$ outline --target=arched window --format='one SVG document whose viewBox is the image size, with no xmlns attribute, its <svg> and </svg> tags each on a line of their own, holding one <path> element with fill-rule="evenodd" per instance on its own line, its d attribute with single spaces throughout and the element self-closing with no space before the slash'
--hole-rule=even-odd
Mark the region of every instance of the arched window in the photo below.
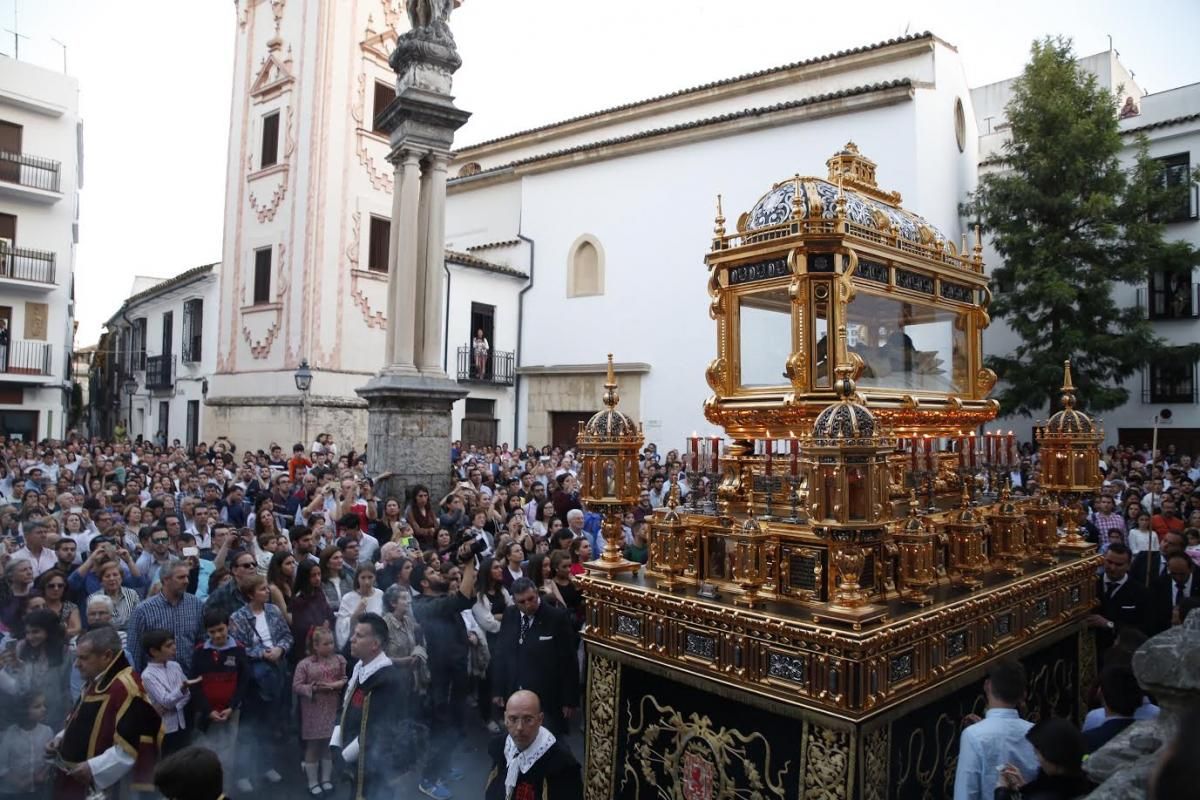
<svg viewBox="0 0 1200 800">
<path fill-rule="evenodd" d="M 570 251 L 568 270 L 567 295 L 573 297 L 604 294 L 604 261 L 603 252 L 598 241 L 590 235 L 583 235 L 575 242 Z"/>
</svg>

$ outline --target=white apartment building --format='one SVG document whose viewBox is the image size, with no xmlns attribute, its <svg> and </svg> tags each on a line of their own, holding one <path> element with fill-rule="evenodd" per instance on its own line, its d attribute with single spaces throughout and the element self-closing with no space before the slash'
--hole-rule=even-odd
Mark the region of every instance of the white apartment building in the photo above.
<svg viewBox="0 0 1200 800">
<path fill-rule="evenodd" d="M 1146 95 L 1112 50 L 1080 59 L 1079 64 L 1114 95 L 1114 113 L 1120 113 L 1119 126 L 1128 144 L 1121 157 L 1126 166 L 1132 165 L 1138 136 L 1146 136 L 1151 156 L 1162 161 L 1168 182 L 1186 182 L 1200 159 L 1200 82 Z M 1195 363 L 1175 356 L 1147 363 L 1123 384 L 1130 396 L 1122 407 L 1098 414 L 1106 431 L 1106 444 L 1126 443 L 1138 446 L 1150 442 L 1156 418 L 1160 429 L 1160 441 L 1173 443 L 1183 452 L 1200 452 L 1200 394 Z M 1176 345 L 1200 343 L 1200 276 L 1182 277 L 1153 273 L 1144 285 L 1116 285 L 1113 296 L 1118 309 L 1137 308 L 1152 322 L 1156 335 Z M 981 171 L 998 168 L 993 161 L 1009 135 L 1004 113 L 1014 83 L 1012 79 L 972 90 L 972 98 L 981 133 L 980 145 Z M 1191 185 L 1184 203 L 1165 220 L 1167 237 L 1200 246 L 1200 216 L 1196 185 Z M 995 319 L 985 334 L 984 344 L 986 353 L 1009 353 L 1018 342 L 1016 334 L 1003 322 Z M 1021 439 L 1029 439 L 1034 418 L 1000 419 L 999 424 L 1017 431 Z M 989 269 L 997 267 L 999 257 L 989 245 L 984 254 Z"/>
<path fill-rule="evenodd" d="M 214 324 L 219 294 L 220 264 L 198 266 L 169 279 L 136 278 L 131 295 L 106 323 L 110 353 L 101 382 L 109 388 L 104 400 L 115 407 L 114 419 L 124 421 L 131 437 L 169 445 L 176 441 L 190 448 L 205 438 L 202 404 L 215 369 L 217 332 Z"/>
<path fill-rule="evenodd" d="M 0 56 L 0 433 L 29 441 L 62 436 L 66 430 L 70 396 L 74 310 L 73 274 L 78 237 L 79 191 L 82 186 L 82 125 L 79 115 L 79 88 L 75 78 Z"/>
</svg>

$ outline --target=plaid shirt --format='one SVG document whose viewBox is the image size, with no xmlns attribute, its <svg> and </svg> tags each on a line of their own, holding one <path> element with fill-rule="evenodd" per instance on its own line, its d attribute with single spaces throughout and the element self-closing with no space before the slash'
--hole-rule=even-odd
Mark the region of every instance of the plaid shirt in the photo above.
<svg viewBox="0 0 1200 800">
<path fill-rule="evenodd" d="M 1125 540 L 1126 528 L 1125 522 L 1121 514 L 1115 513 L 1103 514 L 1098 512 L 1093 514 L 1092 520 L 1100 535 L 1101 543 L 1107 543 L 1109 530 L 1118 529 L 1122 535 L 1122 540 Z"/>
<path fill-rule="evenodd" d="M 176 658 L 186 674 L 190 674 L 192 656 L 196 645 L 204 640 L 203 613 L 203 604 L 195 595 L 185 593 L 178 603 L 173 605 L 160 593 L 138 604 L 131 615 L 128 627 L 127 650 L 135 669 L 140 672 L 149 660 L 141 644 L 143 633 L 153 629 L 163 629 L 174 633 L 176 644 Z"/>
</svg>

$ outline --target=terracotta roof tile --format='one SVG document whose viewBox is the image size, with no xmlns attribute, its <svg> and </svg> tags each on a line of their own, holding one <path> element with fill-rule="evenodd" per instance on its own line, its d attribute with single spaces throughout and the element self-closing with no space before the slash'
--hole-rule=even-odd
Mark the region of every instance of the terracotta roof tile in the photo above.
<svg viewBox="0 0 1200 800">
<path fill-rule="evenodd" d="M 470 254 L 449 250 L 445 250 L 445 258 L 447 262 L 469 267 L 481 269 L 499 274 L 523 279 L 529 277 L 526 273 L 508 266 L 494 263 Z"/>
</svg>

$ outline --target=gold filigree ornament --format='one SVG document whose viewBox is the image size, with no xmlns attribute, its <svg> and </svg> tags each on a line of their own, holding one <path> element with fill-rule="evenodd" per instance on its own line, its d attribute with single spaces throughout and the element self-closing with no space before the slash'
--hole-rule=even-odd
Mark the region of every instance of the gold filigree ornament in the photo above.
<svg viewBox="0 0 1200 800">
<path fill-rule="evenodd" d="M 586 758 L 587 766 L 585 792 L 585 800 L 610 800 L 613 796 L 613 783 L 615 767 L 617 732 L 617 708 L 620 667 L 615 661 L 592 653 L 589 660 L 587 698 L 588 702 L 587 750 Z"/>
<path fill-rule="evenodd" d="M 624 764 L 622 782 L 617 794 L 626 795 L 629 789 L 641 800 L 766 800 L 770 798 L 785 798 L 784 778 L 792 765 L 789 759 L 777 770 L 772 770 L 772 744 L 760 732 L 745 734 L 735 728 L 715 727 L 709 717 L 694 713 L 686 717 L 671 706 L 661 704 L 651 695 L 644 695 L 638 704 L 636 718 L 631 714 L 625 733 L 632 742 Z"/>
</svg>

